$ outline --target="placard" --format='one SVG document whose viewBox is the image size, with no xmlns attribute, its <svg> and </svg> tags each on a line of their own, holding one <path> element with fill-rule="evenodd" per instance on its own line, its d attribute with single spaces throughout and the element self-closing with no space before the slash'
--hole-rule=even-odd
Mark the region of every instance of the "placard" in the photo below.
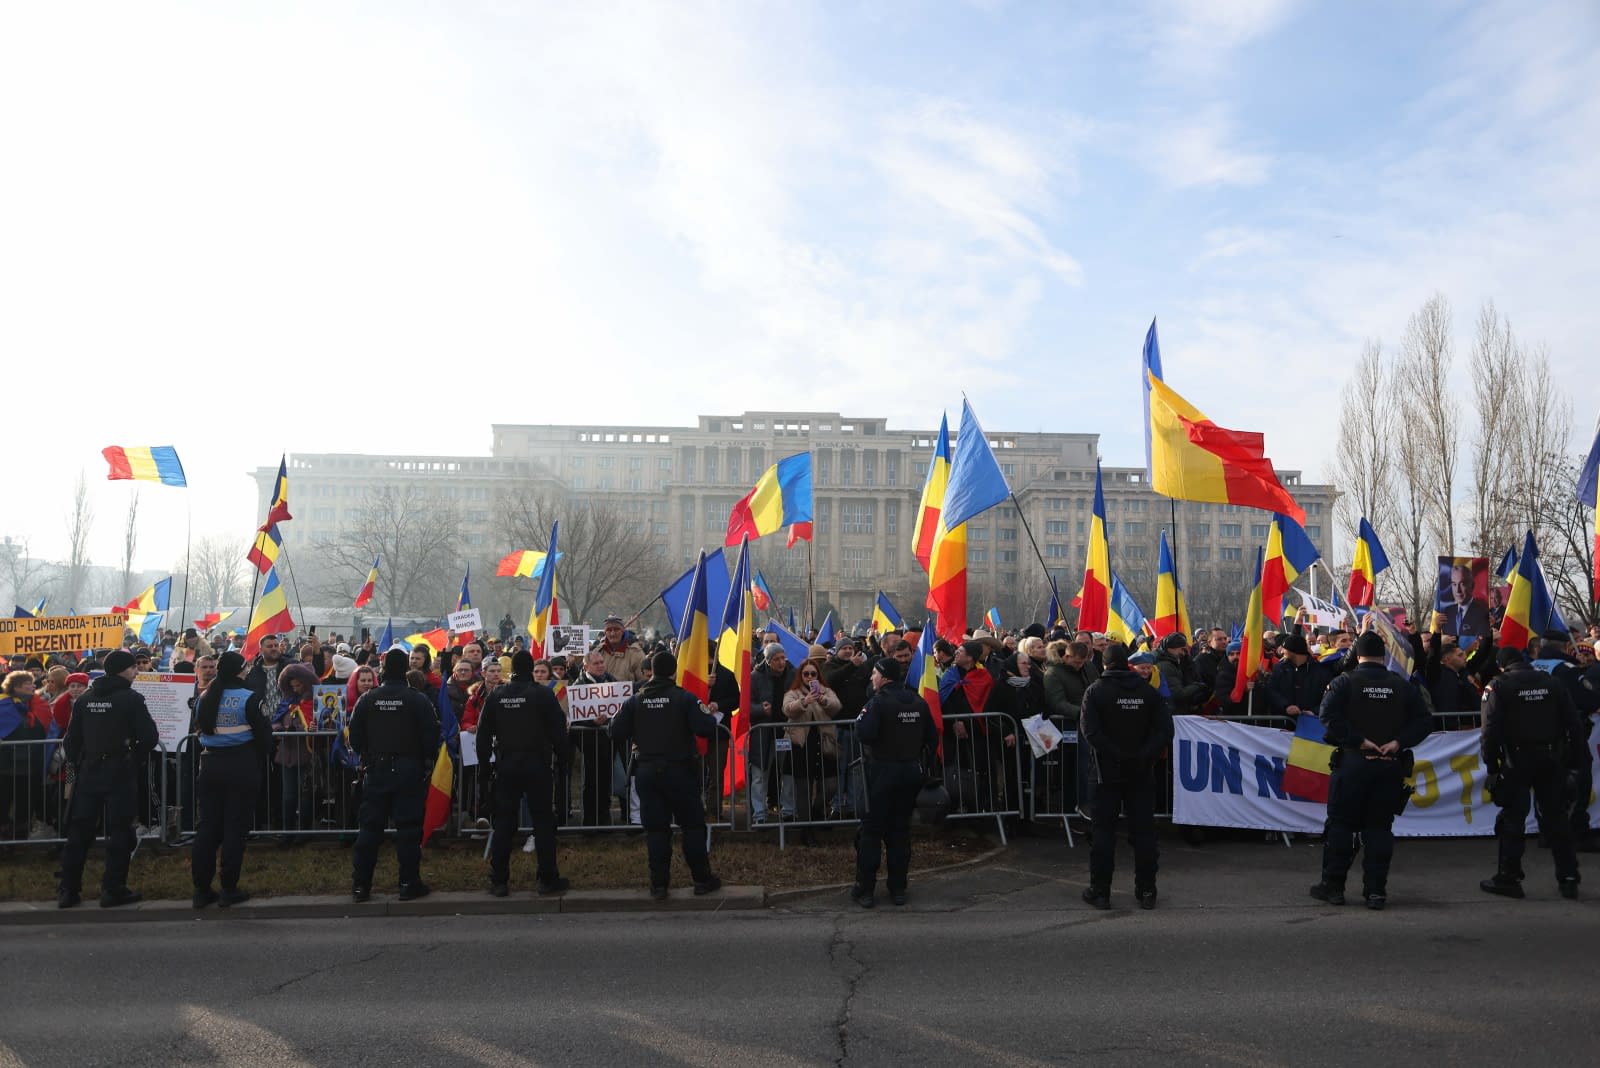
<svg viewBox="0 0 1600 1068">
<path fill-rule="evenodd" d="M 563 655 L 582 654 L 588 651 L 591 641 L 591 628 L 585 625 L 555 625 L 550 628 L 547 646 L 547 655 Z"/>
<path fill-rule="evenodd" d="M 464 768 L 475 766 L 479 763 L 477 753 L 475 731 L 461 730 L 458 735 L 461 764 Z"/>
<path fill-rule="evenodd" d="M 616 715 L 624 702 L 632 695 L 633 687 L 632 680 L 568 685 L 567 691 L 569 722 L 591 722 L 602 714 L 609 718 Z"/>
<path fill-rule="evenodd" d="M 483 628 L 480 610 L 473 607 L 456 612 L 449 613 L 447 617 L 447 623 L 450 630 L 459 633 L 482 630 Z"/>
<path fill-rule="evenodd" d="M 169 753 L 176 753 L 181 742 L 190 733 L 192 711 L 188 702 L 195 692 L 196 674 L 182 674 L 140 673 L 134 677 L 132 688 L 143 696 L 150 714 L 156 725 L 162 744 Z"/>
<path fill-rule="evenodd" d="M 0 618 L 0 655 L 78 652 L 91 649 L 113 649 L 122 646 L 127 617 L 123 615 L 97 615 L 93 616 L 67 616 L 32 618 Z"/>
<path fill-rule="evenodd" d="M 320 684 L 313 687 L 313 699 L 318 724 L 321 729 L 337 728 L 339 722 L 339 717 L 343 713 L 347 694 L 346 686 L 341 684 Z"/>
</svg>

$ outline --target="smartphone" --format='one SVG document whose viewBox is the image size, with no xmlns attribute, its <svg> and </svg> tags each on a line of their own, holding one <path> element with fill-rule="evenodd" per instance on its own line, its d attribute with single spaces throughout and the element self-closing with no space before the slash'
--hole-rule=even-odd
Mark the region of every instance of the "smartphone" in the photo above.
<svg viewBox="0 0 1600 1068">
<path fill-rule="evenodd" d="M 810 692 L 814 694 L 820 692 L 820 684 L 817 680 L 813 679 L 810 684 Z"/>
</svg>

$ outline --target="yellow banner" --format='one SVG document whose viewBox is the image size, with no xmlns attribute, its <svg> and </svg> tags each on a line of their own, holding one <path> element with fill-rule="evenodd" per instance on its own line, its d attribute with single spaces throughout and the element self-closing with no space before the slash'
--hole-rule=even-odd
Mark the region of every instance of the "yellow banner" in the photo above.
<svg viewBox="0 0 1600 1068">
<path fill-rule="evenodd" d="M 80 617 L 0 618 L 0 655 L 78 652 L 88 649 L 105 649 L 121 647 L 127 617 L 122 615 L 97 615 Z"/>
</svg>

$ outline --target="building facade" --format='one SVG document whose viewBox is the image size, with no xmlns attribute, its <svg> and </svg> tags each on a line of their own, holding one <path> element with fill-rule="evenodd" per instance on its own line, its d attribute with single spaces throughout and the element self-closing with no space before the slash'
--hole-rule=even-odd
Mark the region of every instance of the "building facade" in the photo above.
<svg viewBox="0 0 1600 1068">
<path fill-rule="evenodd" d="M 794 605 L 803 621 L 808 584 L 817 616 L 830 609 L 847 622 L 869 615 L 876 592 L 885 591 L 908 618 L 921 618 L 927 578 L 910 550 L 916 511 L 937 431 L 890 429 L 885 419 L 826 412 L 753 411 L 735 415 L 702 415 L 695 426 L 495 425 L 490 457 L 297 455 L 290 458 L 290 501 L 297 520 L 284 527 L 286 543 L 330 541 L 360 516 L 363 495 L 381 485 L 437 496 L 459 505 L 464 545 L 476 568 L 511 549 L 495 531 L 496 496 L 556 488 L 575 495 L 613 500 L 626 521 L 648 535 L 655 554 L 675 571 L 692 564 L 701 549 L 722 545 L 730 510 L 766 468 L 787 455 L 809 451 L 813 458 L 815 541 L 788 549 L 779 535 L 754 544 L 754 558 L 781 605 Z M 1050 593 L 1046 567 L 1068 602 L 1080 585 L 1093 495 L 1098 434 L 990 432 L 992 446 L 1015 497 L 969 523 L 969 585 L 972 619 L 996 605 L 1006 623 L 1044 617 Z M 1105 467 L 1103 474 L 1113 566 L 1148 611 L 1153 593 L 1160 532 L 1175 527 L 1180 574 L 1198 612 L 1195 621 L 1243 612 L 1228 603 L 1246 580 L 1271 516 L 1254 509 L 1168 500 L 1151 491 L 1143 468 Z M 1319 545 L 1330 538 L 1334 487 L 1304 483 L 1298 471 L 1279 471 L 1280 479 L 1305 509 L 1307 534 Z M 263 511 L 276 468 L 255 471 Z M 1204 602 L 1216 590 L 1216 608 Z"/>
</svg>

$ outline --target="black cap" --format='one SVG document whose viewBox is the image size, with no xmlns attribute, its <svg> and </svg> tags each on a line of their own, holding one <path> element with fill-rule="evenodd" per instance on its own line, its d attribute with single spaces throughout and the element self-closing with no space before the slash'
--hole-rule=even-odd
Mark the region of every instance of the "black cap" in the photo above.
<svg viewBox="0 0 1600 1068">
<path fill-rule="evenodd" d="M 1035 637 L 1044 638 L 1046 634 L 1046 629 L 1043 623 L 1035 622 L 1026 627 L 1022 632 L 1024 637 Z"/>
<path fill-rule="evenodd" d="M 901 680 L 903 672 L 899 661 L 891 657 L 881 657 L 874 662 L 874 670 L 887 682 L 896 682 Z"/>
<path fill-rule="evenodd" d="M 1168 649 L 1179 648 L 1186 648 L 1189 643 L 1185 635 L 1180 632 L 1175 632 L 1162 641 L 1162 648 Z"/>
<path fill-rule="evenodd" d="M 381 671 L 381 678 L 386 681 L 390 680 L 403 681 L 409 669 L 409 655 L 405 650 L 398 647 L 392 647 L 384 654 Z"/>
<path fill-rule="evenodd" d="M 1544 632 L 1542 636 L 1542 640 L 1547 643 L 1562 645 L 1570 643 L 1572 639 L 1570 634 L 1566 631 L 1551 629 Z"/>
<path fill-rule="evenodd" d="M 1355 643 L 1355 650 L 1357 657 L 1376 657 L 1386 655 L 1386 646 L 1381 635 L 1373 631 L 1366 631 L 1359 635 Z"/>
<path fill-rule="evenodd" d="M 1284 641 L 1282 647 L 1286 652 L 1302 655 L 1309 655 L 1310 651 L 1304 636 L 1300 634 L 1290 634 Z"/>
</svg>

